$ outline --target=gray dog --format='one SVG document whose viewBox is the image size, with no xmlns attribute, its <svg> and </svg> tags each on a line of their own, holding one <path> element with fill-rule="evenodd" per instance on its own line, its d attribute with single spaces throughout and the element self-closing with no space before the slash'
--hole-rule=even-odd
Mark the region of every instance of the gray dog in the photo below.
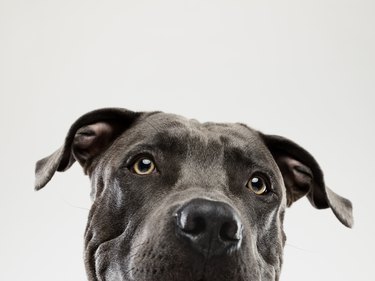
<svg viewBox="0 0 375 281">
<path fill-rule="evenodd" d="M 92 182 L 92 204 L 85 234 L 85 264 L 89 280 L 160 281 L 222 281 L 226 280 L 247 281 L 259 280 L 268 281 L 279 279 L 286 236 L 283 230 L 283 220 L 286 207 L 305 195 L 316 209 L 331 208 L 338 219 L 346 226 L 352 227 L 352 204 L 325 186 L 322 172 L 317 162 L 306 150 L 288 139 L 279 136 L 267 135 L 241 124 L 202 123 L 175 115 L 158 112 L 141 113 L 117 108 L 108 108 L 94 111 L 84 115 L 72 125 L 62 147 L 51 155 L 37 162 L 35 187 L 37 191 L 47 184 L 56 171 L 66 171 L 76 160 L 80 163 Z"/>
</svg>

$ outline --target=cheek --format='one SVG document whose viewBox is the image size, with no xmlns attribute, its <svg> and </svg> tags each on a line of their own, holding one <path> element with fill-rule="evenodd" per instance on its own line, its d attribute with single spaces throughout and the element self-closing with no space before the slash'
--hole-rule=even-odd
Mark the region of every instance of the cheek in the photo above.
<svg viewBox="0 0 375 281">
<path fill-rule="evenodd" d="M 278 253 L 282 253 L 282 249 L 284 244 L 283 222 L 284 212 L 285 208 L 280 201 L 273 202 L 269 204 L 262 202 L 263 203 L 257 202 L 255 203 L 253 198 L 250 203 L 242 201 L 241 206 L 246 206 L 245 212 L 242 212 L 244 228 L 244 237 L 247 237 L 250 242 L 255 248 L 258 247 L 258 251 L 263 255 L 272 256 L 271 253 L 277 254 Z"/>
<path fill-rule="evenodd" d="M 260 255 L 268 264 L 272 264 L 276 265 L 281 266 L 281 259 L 285 242 L 285 237 L 283 229 L 283 212 L 279 208 L 275 208 L 263 218 L 263 220 L 257 229 L 257 236 L 256 240 L 257 245 L 257 249 Z"/>
</svg>

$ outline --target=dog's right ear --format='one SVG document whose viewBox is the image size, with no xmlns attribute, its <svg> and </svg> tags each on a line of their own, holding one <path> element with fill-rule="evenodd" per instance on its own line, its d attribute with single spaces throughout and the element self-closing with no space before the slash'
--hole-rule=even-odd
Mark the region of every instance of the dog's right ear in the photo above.
<svg viewBox="0 0 375 281">
<path fill-rule="evenodd" d="M 50 180 L 56 171 L 66 171 L 76 160 L 81 164 L 84 169 L 85 173 L 89 172 L 93 160 L 107 148 L 109 147 L 118 136 L 133 124 L 133 123 L 142 113 L 135 112 L 119 108 L 104 108 L 87 113 L 78 119 L 71 127 L 66 137 L 65 142 L 58 150 L 49 156 L 39 160 L 36 164 L 35 173 L 36 177 L 35 182 L 35 189 L 39 190 L 45 186 Z"/>
</svg>

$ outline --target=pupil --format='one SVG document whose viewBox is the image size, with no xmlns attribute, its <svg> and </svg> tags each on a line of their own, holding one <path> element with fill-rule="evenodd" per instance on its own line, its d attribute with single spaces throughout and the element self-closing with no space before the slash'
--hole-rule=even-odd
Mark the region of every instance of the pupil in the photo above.
<svg viewBox="0 0 375 281">
<path fill-rule="evenodd" d="M 151 164 L 151 160 L 147 159 L 143 159 L 140 164 L 140 167 L 139 167 L 141 171 L 148 171 L 148 168 L 149 170 Z"/>
<path fill-rule="evenodd" d="M 252 185 L 255 189 L 259 189 L 258 190 L 262 188 L 262 183 L 260 179 L 256 177 L 251 180 L 252 184 Z"/>
</svg>

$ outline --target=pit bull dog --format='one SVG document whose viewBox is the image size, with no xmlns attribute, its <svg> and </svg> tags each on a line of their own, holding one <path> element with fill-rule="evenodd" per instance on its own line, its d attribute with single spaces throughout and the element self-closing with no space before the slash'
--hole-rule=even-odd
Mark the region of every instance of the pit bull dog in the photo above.
<svg viewBox="0 0 375 281">
<path fill-rule="evenodd" d="M 76 161 L 82 166 L 84 171 L 90 178 L 92 204 L 85 233 L 85 262 L 88 279 L 92 281 L 214 281 L 275 281 L 279 279 L 286 236 L 283 230 L 284 209 L 305 195 L 316 209 L 330 208 L 344 226 L 351 227 L 353 223 L 351 202 L 335 193 L 325 185 L 322 170 L 311 154 L 292 141 L 280 136 L 264 134 L 243 124 L 202 123 L 176 115 L 159 112 L 135 112 L 118 108 L 106 108 L 90 112 L 79 118 L 71 127 L 61 148 L 51 155 L 37 162 L 35 189 L 40 190 L 48 183 L 56 171 L 65 171 Z"/>
</svg>

